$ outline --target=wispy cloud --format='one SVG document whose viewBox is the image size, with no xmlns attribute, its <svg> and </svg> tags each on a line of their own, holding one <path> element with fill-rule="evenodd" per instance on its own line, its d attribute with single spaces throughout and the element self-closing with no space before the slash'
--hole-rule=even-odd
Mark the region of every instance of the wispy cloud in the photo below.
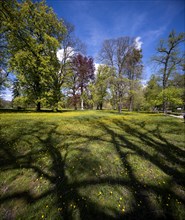
<svg viewBox="0 0 185 220">
<path fill-rule="evenodd" d="M 142 37 L 145 45 L 145 47 L 147 47 L 152 44 L 152 43 L 160 38 L 164 33 L 166 29 L 166 26 L 162 26 L 157 29 L 149 30 L 148 31 L 144 33 Z"/>
<path fill-rule="evenodd" d="M 135 14 L 133 17 L 132 24 L 134 25 L 131 25 L 131 35 L 133 36 L 137 34 L 143 27 L 144 26 L 146 25 L 147 15 L 147 13 L 144 13 L 140 14 Z"/>
</svg>

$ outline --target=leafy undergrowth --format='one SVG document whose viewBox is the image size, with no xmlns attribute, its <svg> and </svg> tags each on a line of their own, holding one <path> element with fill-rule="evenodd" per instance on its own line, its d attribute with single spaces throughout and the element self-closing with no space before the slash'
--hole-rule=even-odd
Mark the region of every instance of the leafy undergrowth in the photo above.
<svg viewBox="0 0 185 220">
<path fill-rule="evenodd" d="M 185 126 L 182 120 L 161 115 L 150 114 L 128 113 L 118 114 L 112 111 L 91 111 L 73 112 L 59 113 L 12 113 L 0 114 L 0 147 L 0 219 L 76 219 L 92 220 L 100 219 L 185 219 L 185 155 L 184 138 Z"/>
</svg>

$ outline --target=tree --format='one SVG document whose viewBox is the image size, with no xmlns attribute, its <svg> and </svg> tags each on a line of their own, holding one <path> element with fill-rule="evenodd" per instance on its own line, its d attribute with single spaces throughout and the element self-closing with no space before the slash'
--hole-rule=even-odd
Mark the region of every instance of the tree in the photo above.
<svg viewBox="0 0 185 220">
<path fill-rule="evenodd" d="M 94 91 L 93 96 L 94 94 L 94 100 L 97 104 L 97 110 L 102 110 L 103 106 L 103 104 L 108 93 L 109 83 L 110 85 L 110 79 L 112 71 L 112 70 L 109 66 L 105 65 L 100 65 L 97 70 L 95 82 L 94 87 Z"/>
<path fill-rule="evenodd" d="M 135 48 L 132 48 L 134 49 L 129 51 L 131 52 L 127 54 L 126 61 L 126 73 L 127 77 L 129 80 L 129 89 L 128 93 L 129 107 L 129 111 L 132 111 L 134 106 L 134 99 L 135 95 L 137 92 L 138 80 L 140 79 L 142 72 L 143 67 L 142 64 L 142 51 Z"/>
<path fill-rule="evenodd" d="M 90 81 L 94 80 L 94 73 L 95 69 L 93 60 L 91 57 L 87 57 L 80 54 L 77 54 L 73 59 L 73 67 L 74 75 L 78 76 L 77 77 L 78 88 L 80 89 L 81 106 L 81 110 L 85 109 L 84 108 L 84 99 L 83 97 L 84 91 L 87 87 L 90 82 Z"/>
<path fill-rule="evenodd" d="M 175 73 L 172 79 L 169 80 L 169 86 L 170 86 L 181 89 L 183 91 L 181 97 L 181 98 L 183 101 L 183 108 L 185 111 L 185 72 L 183 74 L 181 73 Z M 185 68 L 184 70 L 185 71 Z"/>
<path fill-rule="evenodd" d="M 54 98 L 54 103 L 56 103 L 60 101 L 62 95 L 61 91 L 63 86 L 64 88 L 68 87 L 72 89 L 74 98 L 73 99 L 75 105 L 76 107 L 76 99 L 74 93 L 76 93 L 76 91 L 74 91 L 76 86 L 74 85 L 75 83 L 74 81 L 76 77 L 72 74 L 73 70 L 73 57 L 79 53 L 85 53 L 85 46 L 74 34 L 74 26 L 68 22 L 65 21 L 64 24 L 67 31 L 64 34 L 62 42 L 61 49 L 57 51 L 57 55 L 60 65 L 59 71 L 54 72 L 55 84 L 54 86 L 53 84 L 53 91 L 55 91 Z M 73 86 L 72 82 L 74 82 Z"/>
<path fill-rule="evenodd" d="M 117 104 L 118 111 L 121 112 L 123 104 L 123 100 L 128 96 L 129 82 L 128 76 L 127 74 L 129 68 L 129 72 L 132 73 L 132 77 L 131 78 L 133 77 L 133 72 L 135 72 L 135 69 L 138 61 L 139 63 L 141 58 L 140 58 L 137 53 L 137 60 L 136 58 L 136 54 L 135 39 L 128 37 L 119 37 L 121 38 L 106 40 L 104 41 L 99 55 L 99 58 L 101 62 L 113 68 L 114 70 L 114 76 L 112 79 L 113 102 Z"/>
<path fill-rule="evenodd" d="M 48 85 L 56 85 L 56 79 L 53 73 L 58 72 L 60 66 L 56 54 L 64 35 L 65 29 L 63 22 L 58 20 L 52 9 L 47 6 L 44 1 L 34 3 L 30 0 L 25 0 L 24 2 L 20 3 L 14 0 L 14 4 L 10 5 L 10 1 L 1 1 L 1 9 L 3 20 L 4 33 L 6 34 L 6 39 L 8 43 L 8 50 L 10 53 L 10 57 L 9 62 L 10 70 L 16 73 L 17 78 L 24 87 L 27 96 L 36 103 L 38 112 L 41 107 L 41 99 L 49 93 L 52 93 L 52 86 Z"/>
<path fill-rule="evenodd" d="M 157 104 L 157 98 L 162 89 L 160 85 L 159 80 L 160 80 L 159 77 L 158 77 L 153 74 L 152 74 L 149 81 L 148 82 L 144 92 L 145 94 L 146 101 L 150 109 L 154 110 L 160 105 L 159 101 Z"/>
<path fill-rule="evenodd" d="M 183 101 L 181 97 L 182 97 L 183 91 L 182 89 L 173 87 L 169 87 L 164 90 L 162 90 L 156 98 L 156 103 L 159 105 L 163 103 L 164 100 L 170 107 L 171 104 L 171 106 L 175 105 L 179 106 L 180 104 L 180 107 L 183 103 Z M 165 97 L 165 101 L 164 99 Z"/>
<path fill-rule="evenodd" d="M 68 92 L 67 93 L 70 99 L 70 102 L 73 106 L 75 111 L 76 109 L 77 111 L 77 107 L 80 97 L 79 91 L 78 72 L 76 71 L 71 70 L 73 69 L 69 69 L 68 73 L 67 78 L 64 84 L 64 88 L 65 86 Z M 72 65 L 71 66 L 72 68 Z"/>
<path fill-rule="evenodd" d="M 14 100 L 17 96 L 18 97 L 22 95 L 21 88 L 21 87 L 19 82 L 16 78 L 13 83 L 12 91 L 13 93 L 13 98 Z"/>
<path fill-rule="evenodd" d="M 2 16 L 0 19 L 0 93 L 7 87 L 9 87 L 10 82 L 9 78 L 10 72 L 8 70 L 8 61 L 9 57 L 8 46 L 6 38 L 6 34 L 3 32 L 4 26 L 2 20 Z"/>
<path fill-rule="evenodd" d="M 135 90 L 138 92 L 135 92 L 134 97 L 134 101 L 133 105 L 134 103 L 133 109 L 137 111 L 144 110 L 146 109 L 146 100 L 144 94 L 144 89 L 143 84 L 142 86 L 139 82 L 137 85 L 136 83 Z"/>
<path fill-rule="evenodd" d="M 161 40 L 157 49 L 158 55 L 152 58 L 159 66 L 160 70 L 159 70 L 162 76 L 162 84 L 163 90 L 167 90 L 166 89 L 168 86 L 168 82 L 170 77 L 173 73 L 177 71 L 177 69 L 181 66 L 184 59 L 184 55 L 180 49 L 180 44 L 182 44 L 185 40 L 185 33 L 180 33 L 176 35 L 175 31 L 172 31 L 169 35 L 167 40 Z M 165 94 L 167 93 L 163 92 L 163 112 L 165 113 L 167 110 L 167 104 Z"/>
<path fill-rule="evenodd" d="M 19 97 L 14 98 L 13 103 L 13 107 L 19 109 L 19 110 L 24 109 L 26 108 L 28 104 L 28 100 L 27 97 L 21 96 L 17 96 Z"/>
</svg>

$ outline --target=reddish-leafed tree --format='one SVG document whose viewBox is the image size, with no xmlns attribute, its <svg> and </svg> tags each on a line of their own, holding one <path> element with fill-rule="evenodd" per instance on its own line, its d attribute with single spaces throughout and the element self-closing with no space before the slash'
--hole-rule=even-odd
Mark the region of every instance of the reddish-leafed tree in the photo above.
<svg viewBox="0 0 185 220">
<path fill-rule="evenodd" d="M 75 75 L 77 75 L 78 89 L 79 87 L 81 98 L 81 110 L 85 109 L 84 108 L 83 95 L 84 91 L 87 87 L 90 82 L 94 80 L 94 74 L 95 68 L 93 58 L 84 56 L 80 54 L 77 54 L 73 59 L 73 70 Z"/>
</svg>

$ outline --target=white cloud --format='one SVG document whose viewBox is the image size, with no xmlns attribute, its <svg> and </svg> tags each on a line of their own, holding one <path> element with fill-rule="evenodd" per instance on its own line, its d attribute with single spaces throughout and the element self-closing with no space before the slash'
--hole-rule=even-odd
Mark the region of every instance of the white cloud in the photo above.
<svg viewBox="0 0 185 220">
<path fill-rule="evenodd" d="M 139 36 L 135 38 L 135 43 L 134 41 L 135 45 L 135 48 L 139 50 L 141 49 L 143 42 L 141 41 L 141 37 Z"/>
<path fill-rule="evenodd" d="M 57 51 L 57 57 L 59 61 L 61 61 L 65 58 L 70 59 L 70 56 L 71 58 L 74 54 L 75 53 L 73 48 L 71 47 L 67 47 L 67 49 L 63 50 L 65 49 L 61 49 Z"/>
<path fill-rule="evenodd" d="M 102 64 L 97 63 L 95 63 L 95 76 L 97 73 L 98 67 Z"/>
</svg>

